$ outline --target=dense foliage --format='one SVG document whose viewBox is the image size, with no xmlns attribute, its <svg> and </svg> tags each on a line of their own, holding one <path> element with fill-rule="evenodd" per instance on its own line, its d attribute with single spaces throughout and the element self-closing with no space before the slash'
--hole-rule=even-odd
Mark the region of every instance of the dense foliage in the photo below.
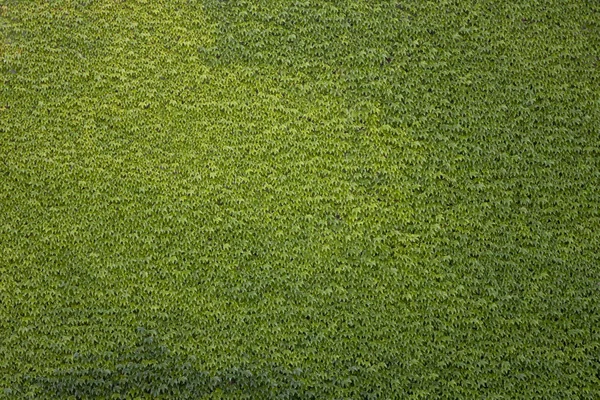
<svg viewBox="0 0 600 400">
<path fill-rule="evenodd" d="M 591 0 L 295 1 L 271 0 L 5 0 L 0 5 L 0 394 L 9 398 L 123 398 L 146 397 L 183 398 L 600 398 L 600 3 Z"/>
</svg>

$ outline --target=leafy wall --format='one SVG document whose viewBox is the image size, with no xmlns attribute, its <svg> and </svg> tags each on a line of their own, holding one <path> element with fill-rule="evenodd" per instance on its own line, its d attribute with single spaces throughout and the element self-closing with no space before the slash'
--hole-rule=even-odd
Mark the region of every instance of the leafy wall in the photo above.
<svg viewBox="0 0 600 400">
<path fill-rule="evenodd" d="M 0 386 L 7 397 L 115 397 L 429 398 L 597 398 L 600 391 L 600 217 L 600 9 L 594 1 L 239 1 L 235 0 L 179 1 L 7 1 L 1 4 L 0 185 Z"/>
</svg>

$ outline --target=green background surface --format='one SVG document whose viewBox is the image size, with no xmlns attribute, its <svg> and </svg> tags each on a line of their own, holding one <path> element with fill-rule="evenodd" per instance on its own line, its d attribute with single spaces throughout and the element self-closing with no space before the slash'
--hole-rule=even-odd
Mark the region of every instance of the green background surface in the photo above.
<svg viewBox="0 0 600 400">
<path fill-rule="evenodd" d="M 222 398 L 600 398 L 600 3 L 593 1 L 247 1 L 235 0 L 177 1 L 41 1 L 5 0 L 0 9 L 0 397 L 30 398 Z"/>
</svg>

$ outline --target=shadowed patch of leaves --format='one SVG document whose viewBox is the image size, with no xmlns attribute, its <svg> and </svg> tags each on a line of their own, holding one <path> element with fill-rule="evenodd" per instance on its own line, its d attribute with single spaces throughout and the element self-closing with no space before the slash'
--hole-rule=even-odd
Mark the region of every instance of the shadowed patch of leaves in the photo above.
<svg viewBox="0 0 600 400">
<path fill-rule="evenodd" d="M 302 369 L 291 371 L 274 365 L 266 371 L 246 366 L 228 369 L 216 374 L 200 370 L 196 358 L 173 354 L 160 340 L 155 331 L 138 328 L 138 343 L 133 348 L 126 348 L 117 354 L 91 355 L 74 354 L 72 367 L 56 370 L 46 376 L 25 376 L 19 391 L 5 390 L 5 394 L 12 394 L 32 398 L 122 398 L 151 396 L 153 398 L 197 399 L 207 395 L 218 393 L 252 398 L 256 396 L 274 398 L 297 398 L 302 392 L 302 398 L 312 398 L 309 390 L 302 386 Z"/>
</svg>

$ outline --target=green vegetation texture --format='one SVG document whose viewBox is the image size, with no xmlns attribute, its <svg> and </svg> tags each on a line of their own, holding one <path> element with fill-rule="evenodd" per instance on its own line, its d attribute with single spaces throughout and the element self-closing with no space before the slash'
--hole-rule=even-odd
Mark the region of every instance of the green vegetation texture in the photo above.
<svg viewBox="0 0 600 400">
<path fill-rule="evenodd" d="M 600 3 L 592 0 L 293 1 L 191 0 L 3 0 L 0 9 L 0 398 L 277 398 L 386 399 L 390 398 L 599 399 L 600 391 Z"/>
</svg>

